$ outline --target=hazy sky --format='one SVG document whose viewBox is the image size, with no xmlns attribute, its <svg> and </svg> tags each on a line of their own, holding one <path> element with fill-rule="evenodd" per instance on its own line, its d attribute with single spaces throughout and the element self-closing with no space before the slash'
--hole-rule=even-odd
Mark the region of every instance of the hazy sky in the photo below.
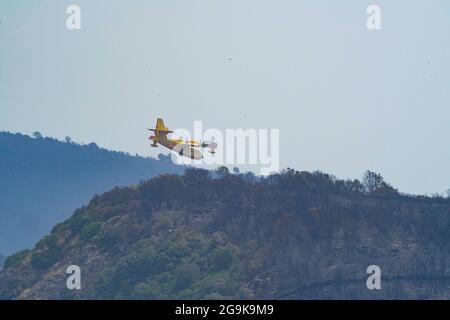
<svg viewBox="0 0 450 320">
<path fill-rule="evenodd" d="M 334 174 L 340 178 L 359 178 L 366 169 L 376 170 L 402 192 L 423 193 L 442 192 L 450 187 L 450 0 L 392 1 L 244 0 L 74 1 L 0 0 L 0 130 L 31 134 L 35 131 L 61 139 L 67 135 L 77 142 L 94 142 L 107 148 L 154 156 L 163 149 L 149 148 L 147 127 L 154 127 L 155 117 L 164 116 L 167 126 L 191 128 L 194 120 L 203 120 L 204 126 L 218 128 L 280 128 L 280 166 L 304 170 L 320 170 Z M 66 7 L 74 3 L 81 7 L 82 30 L 70 31 L 66 28 Z M 366 26 L 366 8 L 372 4 L 380 5 L 382 30 L 369 31 Z"/>
</svg>

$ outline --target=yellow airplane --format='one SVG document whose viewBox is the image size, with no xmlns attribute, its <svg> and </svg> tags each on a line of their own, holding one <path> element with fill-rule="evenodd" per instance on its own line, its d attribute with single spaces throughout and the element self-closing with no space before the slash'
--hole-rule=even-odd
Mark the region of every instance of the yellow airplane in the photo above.
<svg viewBox="0 0 450 320">
<path fill-rule="evenodd" d="M 148 129 L 151 131 L 156 133 L 148 138 L 154 142 L 150 145 L 153 147 L 157 147 L 159 143 L 160 144 L 167 148 L 176 152 L 180 155 L 193 159 L 198 160 L 203 158 L 203 153 L 198 149 L 203 148 L 208 148 L 208 151 L 213 155 L 215 154 L 215 150 L 217 147 L 217 143 L 213 142 L 201 142 L 193 140 L 184 140 L 180 137 L 179 139 L 174 139 L 168 138 L 168 134 L 174 132 L 165 127 L 163 119 L 159 118 L 157 120 L 155 129 Z"/>
</svg>

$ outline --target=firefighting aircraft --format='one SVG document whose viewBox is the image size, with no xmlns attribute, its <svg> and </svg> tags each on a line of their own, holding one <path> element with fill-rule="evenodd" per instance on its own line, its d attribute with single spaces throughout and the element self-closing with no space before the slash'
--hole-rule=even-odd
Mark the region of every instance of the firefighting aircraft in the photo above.
<svg viewBox="0 0 450 320">
<path fill-rule="evenodd" d="M 184 140 L 180 137 L 179 139 L 174 139 L 168 138 L 168 134 L 174 132 L 165 127 L 163 119 L 159 118 L 157 120 L 155 129 L 147 129 L 155 133 L 155 134 L 149 137 L 149 139 L 154 142 L 150 145 L 153 147 L 158 147 L 158 144 L 160 144 L 167 148 L 176 152 L 180 155 L 196 160 L 202 159 L 204 154 L 198 149 L 204 148 L 208 148 L 208 152 L 214 155 L 217 147 L 217 143 L 213 142 L 201 142 L 193 140 Z"/>
</svg>

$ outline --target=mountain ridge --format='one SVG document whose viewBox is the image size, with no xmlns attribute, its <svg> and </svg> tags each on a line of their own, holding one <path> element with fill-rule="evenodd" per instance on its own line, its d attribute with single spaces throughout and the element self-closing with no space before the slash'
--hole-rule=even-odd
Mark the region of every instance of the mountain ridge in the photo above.
<svg viewBox="0 0 450 320">
<path fill-rule="evenodd" d="M 450 255 L 448 243 L 450 232 L 450 199 L 402 195 L 386 184 L 378 184 L 378 188 L 370 188 L 356 180 L 338 180 L 324 173 L 299 172 L 291 169 L 263 178 L 242 174 L 232 174 L 222 168 L 217 171 L 217 178 L 212 178 L 209 171 L 188 168 L 183 176 L 166 174 L 130 187 L 116 188 L 92 199 L 89 204 L 75 211 L 71 218 L 59 224 L 31 250 L 22 252 L 8 258 L 0 278 L 0 298 L 7 299 L 305 299 L 413 299 L 417 298 L 440 299 L 450 297 Z M 69 291 L 66 286 L 66 267 L 73 264 L 79 265 L 82 271 L 82 290 Z M 366 289 L 366 267 L 379 264 L 382 272 L 382 290 Z"/>
<path fill-rule="evenodd" d="M 0 202 L 0 254 L 7 255 L 35 244 L 37 240 L 50 231 L 55 224 L 69 217 L 73 210 L 87 202 L 95 194 L 104 192 L 115 186 L 123 186 L 139 182 L 165 172 L 182 173 L 183 167 L 175 165 L 169 161 L 168 157 L 161 155 L 160 159 L 148 158 L 133 156 L 122 152 L 112 151 L 100 148 L 94 143 L 83 145 L 72 142 L 69 137 L 65 143 L 51 138 L 45 138 L 35 132 L 35 138 L 17 133 L 0 132 Z"/>
</svg>

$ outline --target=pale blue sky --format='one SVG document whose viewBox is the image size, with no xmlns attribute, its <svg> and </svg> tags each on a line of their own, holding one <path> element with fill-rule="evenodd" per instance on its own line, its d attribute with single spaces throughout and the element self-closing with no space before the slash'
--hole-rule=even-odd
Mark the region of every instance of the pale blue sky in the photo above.
<svg viewBox="0 0 450 320">
<path fill-rule="evenodd" d="M 78 142 L 94 142 L 107 148 L 153 156 L 162 149 L 150 149 L 145 128 L 153 126 L 156 116 L 163 116 L 170 127 L 191 127 L 194 120 L 203 120 L 205 126 L 217 128 L 280 128 L 281 165 L 303 170 L 322 170 L 343 178 L 359 178 L 366 169 L 378 171 L 402 192 L 423 193 L 442 192 L 450 187 L 450 0 L 395 1 L 241 0 L 88 1 L 0 0 L 0 130 L 28 133 L 38 130 L 46 136 L 61 138 L 68 135 Z M 69 4 L 79 4 L 82 11 L 82 31 L 66 30 L 66 9 Z M 382 30 L 373 32 L 366 29 L 366 8 L 371 4 L 380 5 L 382 12 Z"/>
</svg>

